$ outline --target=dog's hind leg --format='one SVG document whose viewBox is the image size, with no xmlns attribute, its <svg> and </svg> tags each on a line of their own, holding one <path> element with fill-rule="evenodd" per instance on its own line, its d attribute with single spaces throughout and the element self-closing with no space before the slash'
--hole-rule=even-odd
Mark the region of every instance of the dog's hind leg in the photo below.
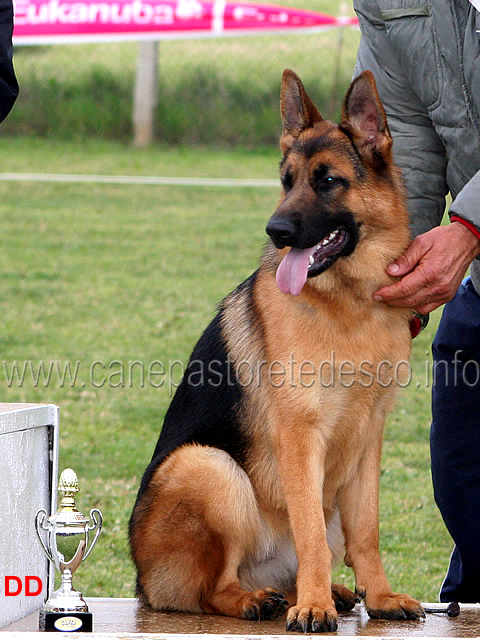
<svg viewBox="0 0 480 640">
<path fill-rule="evenodd" d="M 352 610 L 357 602 L 360 602 L 360 598 L 354 593 L 349 589 L 342 584 L 332 583 L 332 596 L 336 610 L 340 612 L 348 611 Z"/>
<path fill-rule="evenodd" d="M 261 527 L 260 514 L 251 482 L 239 465 L 226 452 L 210 447 L 188 445 L 178 449 L 157 469 L 145 494 L 138 503 L 133 516 L 131 530 L 132 553 L 138 570 L 138 581 L 142 599 L 156 609 L 213 613 L 249 619 L 269 619 L 283 614 L 286 604 L 281 594 L 271 588 L 248 592 L 239 585 L 239 566 L 252 557 L 258 544 Z"/>
</svg>

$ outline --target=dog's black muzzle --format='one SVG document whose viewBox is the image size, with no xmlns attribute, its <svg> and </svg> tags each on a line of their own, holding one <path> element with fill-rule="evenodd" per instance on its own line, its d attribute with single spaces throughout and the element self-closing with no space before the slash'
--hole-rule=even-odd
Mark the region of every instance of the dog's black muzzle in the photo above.
<svg viewBox="0 0 480 640">
<path fill-rule="evenodd" d="M 274 215 L 267 224 L 266 232 L 270 237 L 275 246 L 280 250 L 286 246 L 292 246 L 294 245 L 298 235 L 297 226 L 291 218 L 282 217 L 278 217 Z"/>
</svg>

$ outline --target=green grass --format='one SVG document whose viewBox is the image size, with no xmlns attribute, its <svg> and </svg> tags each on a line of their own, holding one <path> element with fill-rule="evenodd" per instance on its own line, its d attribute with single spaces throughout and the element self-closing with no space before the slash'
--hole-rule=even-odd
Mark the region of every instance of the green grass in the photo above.
<svg viewBox="0 0 480 640">
<path fill-rule="evenodd" d="M 156 141 L 172 144 L 238 146 L 275 145 L 278 137 L 279 88 L 282 70 L 288 66 L 299 73 L 325 117 L 338 115 L 341 98 L 351 78 L 359 37 L 359 31 L 349 28 L 344 30 L 337 75 L 336 66 L 339 51 L 340 31 L 335 30 L 308 35 L 265 36 L 167 41 L 159 43 L 158 86 L 158 104 L 155 123 Z M 132 135 L 131 118 L 134 80 L 138 47 L 136 43 L 109 43 L 104 44 L 16 47 L 14 60 L 21 91 L 13 111 L 0 130 L 3 135 L 33 134 L 70 140 L 88 137 L 129 140 Z M 338 15 L 341 2 L 321 0 L 295 1 L 285 4 Z"/>
<path fill-rule="evenodd" d="M 221 298 L 255 269 L 265 239 L 264 228 L 279 195 L 275 189 L 182 188 L 176 187 L 40 184 L 0 182 L 1 251 L 0 256 L 2 327 L 0 334 L 1 356 L 11 373 L 13 362 L 38 361 L 79 364 L 77 384 L 61 384 L 54 374 L 49 384 L 34 385 L 27 374 L 24 384 L 7 384 L 3 363 L 0 372 L 1 400 L 8 402 L 55 402 L 61 407 L 60 467 L 74 466 L 83 487 L 77 502 L 83 511 L 95 506 L 103 511 L 106 527 L 97 547 L 75 579 L 87 596 L 133 596 L 134 576 L 127 550 L 126 527 L 140 477 L 149 460 L 169 401 L 168 388 L 142 384 L 138 367 L 129 383 L 127 363 L 185 360 Z M 425 600 L 435 600 L 452 546 L 433 502 L 429 468 L 429 391 L 422 377 L 438 313 L 429 327 L 413 344 L 413 383 L 401 393 L 395 412 L 389 418 L 382 465 L 381 508 L 382 551 L 393 586 Z M 10 170 L 150 174 L 274 177 L 280 154 L 268 150 L 255 152 L 157 149 L 139 152 L 118 144 L 87 142 L 80 144 L 30 139 L 0 139 L 0 152 Z M 350 574 L 340 568 L 338 575 L 352 586 Z M 114 361 L 126 362 L 123 384 L 119 365 Z M 104 362 L 95 366 L 93 379 L 89 380 L 91 363 Z"/>
</svg>

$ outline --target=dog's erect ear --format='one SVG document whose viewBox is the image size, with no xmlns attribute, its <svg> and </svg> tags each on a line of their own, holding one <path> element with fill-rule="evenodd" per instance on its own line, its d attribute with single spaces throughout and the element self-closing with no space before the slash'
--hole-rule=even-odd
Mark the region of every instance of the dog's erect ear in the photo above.
<svg viewBox="0 0 480 640">
<path fill-rule="evenodd" d="M 361 157 L 368 163 L 378 168 L 391 161 L 392 140 L 387 123 L 386 115 L 378 95 L 373 74 L 369 71 L 365 71 L 352 82 L 344 101 L 340 126 L 351 139 Z"/>
<path fill-rule="evenodd" d="M 280 143 L 281 149 L 284 154 L 290 149 L 294 142 L 304 130 L 310 128 L 317 122 L 322 121 L 322 116 L 306 93 L 302 83 L 299 78 L 293 71 L 287 69 L 283 71 L 281 91 L 281 112 L 284 128 Z"/>
</svg>

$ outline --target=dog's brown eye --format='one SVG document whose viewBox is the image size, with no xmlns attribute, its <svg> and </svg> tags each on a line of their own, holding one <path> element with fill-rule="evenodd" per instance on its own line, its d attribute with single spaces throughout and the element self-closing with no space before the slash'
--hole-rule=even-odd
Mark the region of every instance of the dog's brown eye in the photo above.
<svg viewBox="0 0 480 640">
<path fill-rule="evenodd" d="M 348 186 L 348 181 L 341 177 L 325 174 L 325 171 L 320 170 L 315 172 L 314 179 L 314 183 L 315 189 L 321 190 L 325 191 L 338 185 Z"/>
<path fill-rule="evenodd" d="M 315 175 L 315 180 L 316 184 L 320 187 L 325 186 L 329 187 L 334 185 L 338 183 L 338 179 L 330 175 L 317 175 L 319 174 Z"/>
<path fill-rule="evenodd" d="M 290 171 L 288 169 L 283 175 L 281 179 L 282 186 L 286 190 L 284 191 L 288 191 L 292 188 L 293 184 L 293 177 Z"/>
</svg>

